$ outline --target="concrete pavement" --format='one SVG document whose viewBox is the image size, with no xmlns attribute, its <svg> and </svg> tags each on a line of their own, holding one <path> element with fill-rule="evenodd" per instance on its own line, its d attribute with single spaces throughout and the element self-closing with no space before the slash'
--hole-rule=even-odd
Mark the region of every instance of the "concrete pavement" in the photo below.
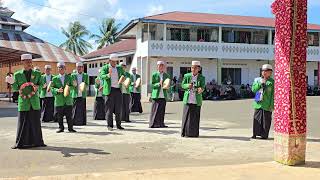
<svg viewBox="0 0 320 180">
<path fill-rule="evenodd" d="M 182 108 L 182 102 L 168 103 L 167 107 L 166 122 L 169 127 L 168 129 L 147 129 L 150 106 L 149 102 L 144 104 L 144 114 L 131 114 L 132 123 L 124 123 L 125 131 L 107 131 L 106 121 L 92 121 L 92 99 L 88 99 L 88 125 L 83 127 L 76 127 L 79 133 L 73 134 L 68 133 L 56 134 L 57 123 L 42 123 L 44 139 L 48 147 L 29 150 L 11 150 L 10 147 L 14 142 L 16 127 L 16 112 L 15 105 L 0 105 L 0 143 L 0 177 L 35 177 L 39 179 L 50 176 L 54 179 L 80 179 L 86 177 L 92 179 L 96 178 L 115 177 L 127 179 L 179 179 L 183 176 L 190 179 L 194 177 L 202 177 L 196 179 L 212 179 L 218 176 L 222 179 L 243 179 L 247 177 L 253 177 L 248 179 L 258 179 L 256 175 L 261 171 L 265 172 L 273 177 L 278 174 L 282 176 L 295 171 L 312 175 L 317 175 L 320 167 L 320 146 L 319 115 L 320 111 L 319 104 L 320 97 L 310 97 L 308 101 L 308 126 L 309 140 L 307 152 L 307 159 L 309 163 L 303 167 L 286 167 L 273 163 L 273 143 L 272 139 L 265 141 L 248 139 L 251 135 L 252 115 L 251 100 L 247 100 L 212 102 L 205 102 L 202 108 L 200 138 L 192 139 L 180 138 L 180 131 Z"/>
</svg>

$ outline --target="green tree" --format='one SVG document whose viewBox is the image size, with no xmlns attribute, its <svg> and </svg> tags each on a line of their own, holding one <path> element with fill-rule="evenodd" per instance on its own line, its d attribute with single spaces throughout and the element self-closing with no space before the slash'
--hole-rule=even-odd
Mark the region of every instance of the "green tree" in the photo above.
<svg viewBox="0 0 320 180">
<path fill-rule="evenodd" d="M 82 56 L 88 53 L 90 51 L 87 49 L 91 49 L 92 47 L 92 45 L 84 39 L 84 38 L 90 34 L 90 33 L 85 26 L 81 25 L 80 22 L 76 21 L 77 22 L 70 23 L 67 29 L 61 28 L 62 29 L 62 33 L 66 36 L 67 40 L 59 46 L 64 49 L 72 52 L 77 55 Z"/>
<path fill-rule="evenodd" d="M 99 27 L 99 34 L 94 34 L 89 37 L 95 39 L 95 43 L 98 44 L 98 48 L 96 49 L 100 49 L 106 46 L 114 43 L 117 41 L 116 36 L 116 34 L 119 28 L 120 24 L 116 24 L 116 22 L 114 18 L 105 18 L 107 19 L 103 19 L 101 24 Z"/>
</svg>

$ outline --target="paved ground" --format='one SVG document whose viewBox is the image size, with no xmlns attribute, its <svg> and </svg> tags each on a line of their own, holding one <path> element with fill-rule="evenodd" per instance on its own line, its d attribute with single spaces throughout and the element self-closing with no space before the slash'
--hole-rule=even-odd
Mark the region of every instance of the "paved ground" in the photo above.
<svg viewBox="0 0 320 180">
<path fill-rule="evenodd" d="M 141 115 L 134 114 L 130 117 L 134 122 L 124 124 L 126 131 L 107 131 L 106 121 L 92 121 L 92 99 L 88 99 L 88 126 L 75 128 L 79 132 L 75 134 L 68 133 L 56 134 L 57 124 L 51 123 L 42 124 L 45 142 L 49 147 L 30 150 L 10 150 L 15 138 L 16 124 L 16 107 L 0 101 L 0 143 L 0 177 L 26 177 L 89 173 L 85 175 L 58 176 L 58 179 L 83 178 L 99 178 L 110 177 L 124 179 L 128 178 L 135 179 L 149 179 L 148 177 L 155 179 L 181 179 L 181 175 L 192 179 L 197 173 L 201 179 L 209 179 L 213 177 L 219 177 L 225 179 L 225 174 L 229 174 L 231 179 L 240 179 L 245 178 L 256 179 L 256 173 L 263 170 L 273 175 L 289 175 L 285 172 L 301 172 L 301 175 L 308 173 L 318 176 L 320 167 L 320 128 L 319 116 L 320 112 L 319 103 L 320 97 L 310 97 L 308 101 L 308 126 L 309 140 L 307 154 L 307 165 L 302 167 L 289 168 L 272 163 L 273 157 L 273 140 L 250 140 L 252 121 L 252 115 L 251 100 L 226 101 L 218 102 L 205 102 L 202 111 L 200 138 L 194 139 L 180 138 L 180 131 L 182 108 L 181 102 L 168 103 L 166 116 L 168 129 L 147 129 L 150 104 L 143 104 L 145 112 Z M 36 177 L 33 179 L 41 179 L 44 177 Z M 155 169 L 150 171 L 147 169 Z M 250 169 L 254 169 L 251 173 Z"/>
</svg>

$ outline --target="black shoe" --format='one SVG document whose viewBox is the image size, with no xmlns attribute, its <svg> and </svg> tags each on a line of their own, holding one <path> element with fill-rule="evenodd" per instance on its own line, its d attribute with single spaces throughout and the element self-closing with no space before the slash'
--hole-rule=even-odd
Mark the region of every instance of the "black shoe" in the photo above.
<svg viewBox="0 0 320 180">
<path fill-rule="evenodd" d="M 122 130 L 123 130 L 125 129 L 121 126 L 117 126 L 117 129 Z"/>
<path fill-rule="evenodd" d="M 254 135 L 250 138 L 252 139 L 256 139 L 256 136 Z"/>
<path fill-rule="evenodd" d="M 59 129 L 55 132 L 57 133 L 61 133 L 65 131 L 63 129 Z"/>
<path fill-rule="evenodd" d="M 124 122 L 130 123 L 132 121 L 129 120 L 127 121 Z"/>
<path fill-rule="evenodd" d="M 73 129 L 71 129 L 67 130 L 71 133 L 73 133 L 77 132 L 77 131 Z"/>
<path fill-rule="evenodd" d="M 18 149 L 18 147 L 16 146 L 12 146 L 11 149 Z"/>
<path fill-rule="evenodd" d="M 160 127 L 162 128 L 168 128 L 168 126 L 164 125 L 162 126 Z"/>
<path fill-rule="evenodd" d="M 109 132 L 110 131 L 113 131 L 113 127 L 108 127 Z"/>
</svg>

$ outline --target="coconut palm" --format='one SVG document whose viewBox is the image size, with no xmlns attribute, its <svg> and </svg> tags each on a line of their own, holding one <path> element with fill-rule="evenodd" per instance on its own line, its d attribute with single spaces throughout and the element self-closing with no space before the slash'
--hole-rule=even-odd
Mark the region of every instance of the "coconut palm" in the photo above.
<svg viewBox="0 0 320 180">
<path fill-rule="evenodd" d="M 96 49 L 100 49 L 106 46 L 114 43 L 117 41 L 116 37 L 115 37 L 120 25 L 121 24 L 116 24 L 116 22 L 114 18 L 105 18 L 107 19 L 103 19 L 101 24 L 99 28 L 99 34 L 94 34 L 89 37 L 92 38 L 96 39 L 94 43 L 98 44 L 98 48 Z"/>
<path fill-rule="evenodd" d="M 72 52 L 77 55 L 82 56 L 88 53 L 92 46 L 90 43 L 83 39 L 91 33 L 86 29 L 87 28 L 79 23 L 81 22 L 75 21 L 77 22 L 70 23 L 67 29 L 62 28 L 62 33 L 66 36 L 67 40 L 59 46 L 64 49 Z"/>
</svg>

